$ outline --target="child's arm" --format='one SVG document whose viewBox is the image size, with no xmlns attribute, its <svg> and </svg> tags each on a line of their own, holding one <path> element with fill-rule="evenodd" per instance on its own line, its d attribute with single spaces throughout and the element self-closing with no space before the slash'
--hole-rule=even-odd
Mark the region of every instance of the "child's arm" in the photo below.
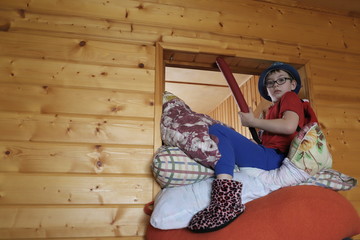
<svg viewBox="0 0 360 240">
<path fill-rule="evenodd" d="M 249 113 L 240 112 L 239 114 L 241 119 L 242 125 L 246 127 L 252 127 L 262 129 L 269 132 L 277 134 L 284 134 L 289 135 L 295 132 L 299 123 L 299 117 L 296 113 L 292 111 L 288 111 L 284 112 L 283 117 L 278 119 L 261 119 L 255 118 L 253 113 L 251 109 Z"/>
</svg>

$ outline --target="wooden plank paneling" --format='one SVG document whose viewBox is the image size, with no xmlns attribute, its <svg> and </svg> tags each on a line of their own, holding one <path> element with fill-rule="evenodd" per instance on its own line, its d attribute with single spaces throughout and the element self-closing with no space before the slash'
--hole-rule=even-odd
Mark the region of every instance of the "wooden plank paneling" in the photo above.
<svg viewBox="0 0 360 240">
<path fill-rule="evenodd" d="M 119 32 L 131 32 L 131 23 L 124 23 L 116 22 L 104 19 L 82 17 L 73 15 L 71 17 L 63 15 L 52 15 L 44 12 L 41 14 L 33 13 L 26 10 L 27 4 L 20 0 L 18 1 L 12 6 L 7 3 L 7 1 L 2 1 L 0 4 L 0 11 L 1 15 L 0 19 L 5 20 L 11 22 L 11 29 L 23 28 L 26 24 L 26 28 L 30 28 L 32 26 L 39 30 L 42 28 L 51 31 L 57 30 L 58 32 L 69 33 L 78 33 L 84 35 L 91 33 L 90 29 L 96 32 L 95 28 L 99 30 L 106 29 L 110 30 L 115 30 Z M 76 28 L 79 32 L 73 32 Z M 69 27 L 66 29 L 62 27 L 68 26 Z M 44 25 L 46 24 L 50 25 L 47 27 Z M 38 24 L 37 28 L 34 23 Z M 110 33 L 111 31 L 107 32 Z"/>
<path fill-rule="evenodd" d="M 154 69 L 154 62 L 155 50 L 153 46 L 147 46 L 131 44 L 125 44 L 113 43 L 90 40 L 89 41 L 85 38 L 81 39 L 69 39 L 56 37 L 39 36 L 26 34 L 5 32 L 0 32 L 0 49 L 3 55 L 12 56 L 29 57 L 41 59 L 48 59 L 65 60 L 75 62 L 92 63 L 94 64 L 114 66 L 114 65 L 128 67 L 138 67 Z"/>
<path fill-rule="evenodd" d="M 341 15 L 348 16 L 354 16 L 350 14 L 356 14 L 359 10 L 359 6 L 357 0 L 352 0 L 341 2 L 329 2 L 325 0 L 319 0 L 315 2 L 308 0 L 280 0 L 282 1 L 274 0 L 256 0 L 257 4 L 262 4 L 259 2 L 269 3 L 276 6 L 286 6 L 288 7 L 304 9 Z M 191 0 L 161 0 L 162 3 L 173 4 L 185 7 L 192 7 L 206 9 L 218 8 L 217 9 L 227 8 L 228 11 L 231 11 L 231 2 L 227 3 L 214 2 L 210 7 L 207 1 L 198 1 L 192 4 Z M 159 2 L 156 0 L 144 0 L 147 2 Z M 236 11 L 237 9 L 232 10 Z M 353 13 L 350 12 L 353 11 Z"/>
<path fill-rule="evenodd" d="M 344 15 L 347 16 L 351 16 L 355 15 L 356 17 L 356 13 L 359 12 L 359 5 L 357 0 L 353 0 L 347 1 L 345 4 L 344 2 L 332 1 L 330 2 L 326 0 L 319 0 L 315 1 L 309 0 L 283 0 L 279 2 L 275 0 L 259 0 L 262 1 L 276 4 L 280 4 L 307 9 L 314 10 L 323 11 L 331 13 Z M 324 6 L 328 6 L 325 9 Z"/>
<path fill-rule="evenodd" d="M 338 49 L 355 51 L 359 52 L 358 37 L 358 27 L 356 19 L 324 13 L 309 11 L 305 9 L 289 7 L 284 4 L 259 3 L 258 1 L 224 2 L 212 2 L 210 5 L 208 1 L 197 1 L 196 3 L 190 0 L 162 0 L 161 3 L 175 4 L 186 9 L 191 8 L 200 9 L 204 11 L 208 11 L 216 9 L 221 14 L 219 18 L 219 25 L 222 26 L 220 30 L 206 29 L 209 32 L 220 32 L 225 35 L 229 32 L 236 33 L 246 36 L 253 36 L 257 35 L 259 38 L 276 40 L 279 42 L 293 42 L 326 48 Z M 298 30 L 292 26 L 302 25 L 301 31 L 307 32 L 300 36 Z M 311 36 L 318 36 L 311 40 Z M 298 39 L 291 39 L 294 37 Z"/>
<path fill-rule="evenodd" d="M 122 2 L 112 3 L 109 2 L 104 4 L 101 2 L 96 0 L 84 1 L 77 1 L 75 2 L 66 0 L 61 2 L 55 1 L 38 0 L 34 1 L 24 0 L 20 0 L 13 3 L 10 1 L 1 1 L 0 7 L 12 9 L 13 8 L 26 10 L 34 12 L 40 12 L 50 14 L 63 13 L 58 15 L 81 16 L 97 18 L 103 19 L 105 15 L 109 19 L 120 19 L 124 20 L 126 17 L 126 9 L 129 7 L 134 7 L 138 6 L 138 2 L 134 1 L 124 0 L 120 1 Z M 79 12 L 83 12 L 80 15 Z"/>
<path fill-rule="evenodd" d="M 54 143 L 14 142 L 0 142 L 0 172 L 38 173 L 91 173 L 114 174 L 150 174 L 150 169 L 149 165 L 153 155 L 153 149 L 140 146 L 121 145 L 75 144 Z"/>
<path fill-rule="evenodd" d="M 16 217 L 10 226 L 2 226 L 0 230 L 0 238 L 108 237 L 117 236 L 123 239 L 142 239 L 148 219 L 142 212 L 141 204 L 149 202 L 153 196 L 153 182 L 149 166 L 153 151 L 154 85 L 154 47 L 142 45 L 149 40 L 153 41 L 158 39 L 158 34 L 137 34 L 140 45 L 130 40 L 137 35 L 131 33 L 133 27 L 129 24 L 112 23 L 101 20 L 93 20 L 93 26 L 81 30 L 81 25 L 87 19 L 77 18 L 62 22 L 67 17 L 61 17 L 57 23 L 54 17 L 44 18 L 19 11 L 20 15 L 8 14 L 4 21 L 11 19 L 13 28 L 20 33 L 1 33 L 0 47 L 2 51 L 0 72 L 1 78 L 1 116 L 3 140 L 0 144 L 2 153 L 1 162 L 1 194 L 0 211 L 15 209 L 14 204 L 33 205 L 27 208 L 28 214 L 20 214 L 19 209 L 4 216 L 6 220 Z M 106 37 L 100 38 L 100 34 L 106 35 L 106 27 L 93 32 L 95 37 L 83 38 L 98 26 L 99 21 L 112 26 Z M 109 214 L 109 207 L 118 208 L 113 204 L 127 204 L 115 213 Z M 88 209 L 74 207 L 74 204 L 88 206 L 92 204 L 91 210 L 94 214 L 92 220 Z M 40 223 L 33 227 L 29 221 L 29 216 Z M 78 20 L 75 27 L 70 27 L 71 20 Z M 74 221 L 78 213 L 85 217 Z M 28 224 L 30 226 L 18 226 L 18 222 Z M 101 218 L 111 220 L 102 224 Z M 63 219 L 68 220 L 67 225 L 61 223 Z M 91 48 L 85 54 L 84 47 Z M 47 31 L 54 34 L 42 33 L 40 31 Z M 46 19 L 54 20 L 45 24 Z M 50 219 L 61 220 L 55 223 Z M 74 46 L 81 47 L 79 52 Z M 99 207 L 109 205 L 105 208 Z"/>
<path fill-rule="evenodd" d="M 317 115 L 319 120 L 326 129 L 349 129 L 358 130 L 360 129 L 360 125 L 359 121 L 360 117 L 360 111 L 355 109 L 341 108 L 336 108 L 332 106 L 326 105 L 327 106 L 322 106 L 317 108 Z"/>
<path fill-rule="evenodd" d="M 40 113 L 53 114 L 67 113 L 70 114 L 115 116 L 138 117 L 143 117 L 152 118 L 154 114 L 154 102 L 152 93 L 147 93 L 125 92 L 112 90 L 78 89 L 74 89 L 46 86 L 35 86 L 12 84 L 0 84 L 0 111 L 12 111 L 15 109 L 19 111 Z"/>
<path fill-rule="evenodd" d="M 190 1 L 178 2 L 174 6 L 174 1 L 170 1 L 170 4 L 163 4 L 139 1 L 123 1 L 119 3 L 109 2 L 105 5 L 99 0 L 85 1 L 63 1 L 59 2 L 39 0 L 30 3 L 24 2 L 16 4 L 3 3 L 0 7 L 17 7 L 32 12 L 38 13 L 88 17 L 98 19 L 101 14 L 111 20 L 130 22 L 147 25 L 160 26 L 171 26 L 182 29 L 203 31 L 228 35 L 240 35 L 259 37 L 265 39 L 272 39 L 281 42 L 300 42 L 309 46 L 338 49 L 344 51 L 360 51 L 358 44 L 357 26 L 353 19 L 347 17 L 313 12 L 302 9 L 283 6 L 275 6 L 269 2 L 260 4 L 249 0 L 236 3 L 232 2 L 220 3 L 213 2 L 209 4 L 200 3 L 196 4 Z M 292 26 L 301 25 L 307 34 L 302 34 L 299 40 L 298 29 Z M 76 11 L 79 7 L 82 11 Z M 316 39 L 312 36 L 316 34 Z"/>
<path fill-rule="evenodd" d="M 210 53 L 244 58 L 256 61 L 260 58 L 263 65 L 256 66 L 233 62 L 254 74 L 274 60 L 304 64 L 311 73 L 308 77 L 311 91 L 312 103 L 316 110 L 334 158 L 334 168 L 347 174 L 358 177 L 360 168 L 358 159 L 359 105 L 358 88 L 360 39 L 358 18 L 345 16 L 338 12 L 294 7 L 290 1 L 244 1 L 136 0 L 108 1 L 96 0 L 24 0 L 0 1 L 0 180 L 0 238 L 85 239 L 106 239 L 139 240 L 144 238 L 146 225 L 150 219 L 142 213 L 142 205 L 151 200 L 158 188 L 154 185 L 149 167 L 153 152 L 159 144 L 158 128 L 161 87 L 155 80 L 155 66 L 164 64 L 159 51 L 155 62 L 155 43 L 160 42 L 164 48 L 190 51 L 195 54 L 183 54 L 183 60 L 199 63 L 208 59 Z M 240 124 L 234 99 L 229 98 L 215 114 L 245 131 Z M 256 82 L 242 88 L 251 107 L 263 103 L 255 90 Z M 344 194 L 359 211 L 359 192 L 355 189 Z M 224 110 L 235 109 L 236 114 L 227 115 Z M 164 73 L 157 69 L 157 82 Z"/>
<path fill-rule="evenodd" d="M 359 179 L 358 175 L 359 175 L 360 164 L 358 160 L 349 160 L 349 158 L 345 156 L 344 157 L 344 152 L 336 151 L 332 151 L 333 161 L 333 168 L 339 171 L 356 178 L 357 179 Z M 354 154 L 356 154 L 357 157 L 360 153 L 359 151 L 354 151 L 353 155 Z"/>
<path fill-rule="evenodd" d="M 154 92 L 154 70 L 136 67 L 135 68 L 117 67 L 76 63 L 72 63 L 67 61 L 56 61 L 45 59 L 24 58 L 16 57 L 4 57 L 0 56 L 0 82 L 5 83 L 11 83 L 32 84 L 42 86 L 62 86 L 78 88 L 113 89 L 111 90 L 132 90 L 146 92 Z M 38 66 L 42 66 L 40 69 Z"/>
<path fill-rule="evenodd" d="M 227 98 L 214 109 L 207 114 L 215 119 L 220 121 L 234 128 L 236 131 L 249 138 L 251 138 L 251 135 L 247 127 L 243 127 L 239 118 L 238 113 L 240 110 L 235 100 L 234 99 L 233 95 L 231 95 Z M 260 96 L 254 90 L 255 86 L 257 86 L 258 81 L 258 77 L 252 77 L 242 85 L 241 84 L 240 89 L 249 107 L 252 107 L 253 111 L 256 109 L 260 102 Z"/>
<path fill-rule="evenodd" d="M 358 65 L 360 61 L 355 61 L 353 59 L 346 61 L 342 60 L 341 63 L 336 63 L 318 64 L 312 66 L 312 74 L 315 78 L 317 84 L 322 85 L 333 86 L 335 85 L 341 87 L 347 87 L 360 88 L 360 84 L 354 84 L 354 80 L 360 76 L 360 69 L 354 65 Z M 341 71 L 338 70 L 341 69 Z"/>
<path fill-rule="evenodd" d="M 315 97 L 317 96 L 321 99 L 329 100 L 327 98 L 331 98 L 335 101 L 341 102 L 340 98 L 345 102 L 353 102 L 351 101 L 359 102 L 360 97 L 359 92 L 360 88 L 356 86 L 339 86 L 335 87 L 330 85 L 321 85 L 313 84 L 313 88 Z"/>
<path fill-rule="evenodd" d="M 0 140 L 24 141 L 39 142 L 57 142 L 80 143 L 111 144 L 153 145 L 153 121 L 110 119 L 98 118 L 72 117 L 68 117 L 57 115 L 49 115 L 6 113 L 2 113 L 0 120 Z"/>
<path fill-rule="evenodd" d="M 44 208 L 31 206 L 0 207 L 0 239 L 41 238 L 41 239 L 62 238 L 103 237 L 119 236 L 144 236 L 145 230 L 149 218 L 143 212 L 142 207 L 126 208 L 120 206 L 102 207 L 83 207 L 73 206 L 65 208 L 53 207 L 48 207 Z M 122 239 L 131 239 L 129 238 L 119 238 Z"/>
<path fill-rule="evenodd" d="M 354 200 L 357 201 L 360 197 L 360 189 L 358 188 L 354 188 L 350 191 L 342 191 L 340 192 L 343 196 L 347 196 L 345 197 L 350 200 Z M 355 177 L 359 178 L 360 176 L 355 176 Z"/>
<path fill-rule="evenodd" d="M 120 175 L 107 176 L 75 175 L 65 174 L 67 175 L 46 175 L 24 174 L 1 173 L 0 176 L 0 197 L 0 205 L 13 204 L 60 204 L 64 205 L 71 204 L 146 204 L 152 200 L 152 189 L 153 179 L 150 177 L 146 178 L 142 177 L 123 177 Z"/>
<path fill-rule="evenodd" d="M 24 18 L 18 18 L 11 21 L 11 27 L 9 30 L 12 32 L 19 32 L 47 36 L 77 38 L 85 36 L 87 39 L 119 43 L 137 43 L 143 45 L 152 45 L 161 39 L 161 32 L 171 32 L 171 29 L 159 28 L 155 31 L 151 28 L 147 28 L 146 33 L 142 32 L 143 27 L 135 27 L 130 24 L 121 23 L 112 21 L 108 21 L 99 19 L 79 18 L 74 17 L 70 18 L 66 16 L 53 16 L 41 14 L 36 14 L 26 13 Z"/>
</svg>

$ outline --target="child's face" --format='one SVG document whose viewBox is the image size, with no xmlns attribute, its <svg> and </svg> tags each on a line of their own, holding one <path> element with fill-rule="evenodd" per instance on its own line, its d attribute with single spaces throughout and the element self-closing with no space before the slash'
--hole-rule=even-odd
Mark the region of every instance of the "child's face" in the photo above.
<svg viewBox="0 0 360 240">
<path fill-rule="evenodd" d="M 268 94 L 272 100 L 272 102 L 276 102 L 279 101 L 282 96 L 287 92 L 294 90 L 296 87 L 296 80 L 288 80 L 291 79 L 290 75 L 286 72 L 282 70 L 280 70 L 269 74 L 266 78 L 265 82 L 267 82 L 276 81 L 272 87 L 268 86 L 267 85 L 267 90 Z M 279 85 L 279 79 L 283 79 L 285 78 L 286 80 L 283 84 Z"/>
</svg>

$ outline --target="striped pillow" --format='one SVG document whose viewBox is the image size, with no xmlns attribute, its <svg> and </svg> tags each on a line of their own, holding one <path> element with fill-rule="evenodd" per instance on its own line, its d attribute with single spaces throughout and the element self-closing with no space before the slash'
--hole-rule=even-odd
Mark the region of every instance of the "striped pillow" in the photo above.
<svg viewBox="0 0 360 240">
<path fill-rule="evenodd" d="M 210 177 L 214 176 L 214 171 L 211 169 L 203 166 L 187 156 L 184 152 L 177 147 L 166 146 L 162 146 L 156 152 L 151 165 L 152 171 L 156 181 L 157 181 L 161 188 L 181 186 L 195 183 L 201 181 Z"/>
</svg>

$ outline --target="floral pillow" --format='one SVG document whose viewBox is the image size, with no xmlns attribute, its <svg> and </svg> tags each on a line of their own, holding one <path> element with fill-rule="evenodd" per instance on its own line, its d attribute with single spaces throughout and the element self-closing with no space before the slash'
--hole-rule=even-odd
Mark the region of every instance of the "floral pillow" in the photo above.
<svg viewBox="0 0 360 240">
<path fill-rule="evenodd" d="M 196 161 L 207 167 L 213 168 L 220 157 L 221 156 L 216 143 L 209 134 L 209 126 L 216 123 L 221 123 L 204 114 L 200 114 L 192 111 L 188 105 L 182 100 L 169 92 L 165 92 L 163 96 L 163 110 L 160 127 L 161 131 L 161 135 L 164 145 L 178 147 L 190 157 Z"/>
<path fill-rule="evenodd" d="M 313 122 L 308 124 L 303 127 L 295 137 L 292 142 L 289 150 L 288 157 L 292 163 L 294 163 L 298 168 L 303 170 L 312 176 L 321 171 L 325 169 L 331 168 L 332 164 L 332 157 L 328 149 L 325 137 L 317 123 Z"/>
</svg>

